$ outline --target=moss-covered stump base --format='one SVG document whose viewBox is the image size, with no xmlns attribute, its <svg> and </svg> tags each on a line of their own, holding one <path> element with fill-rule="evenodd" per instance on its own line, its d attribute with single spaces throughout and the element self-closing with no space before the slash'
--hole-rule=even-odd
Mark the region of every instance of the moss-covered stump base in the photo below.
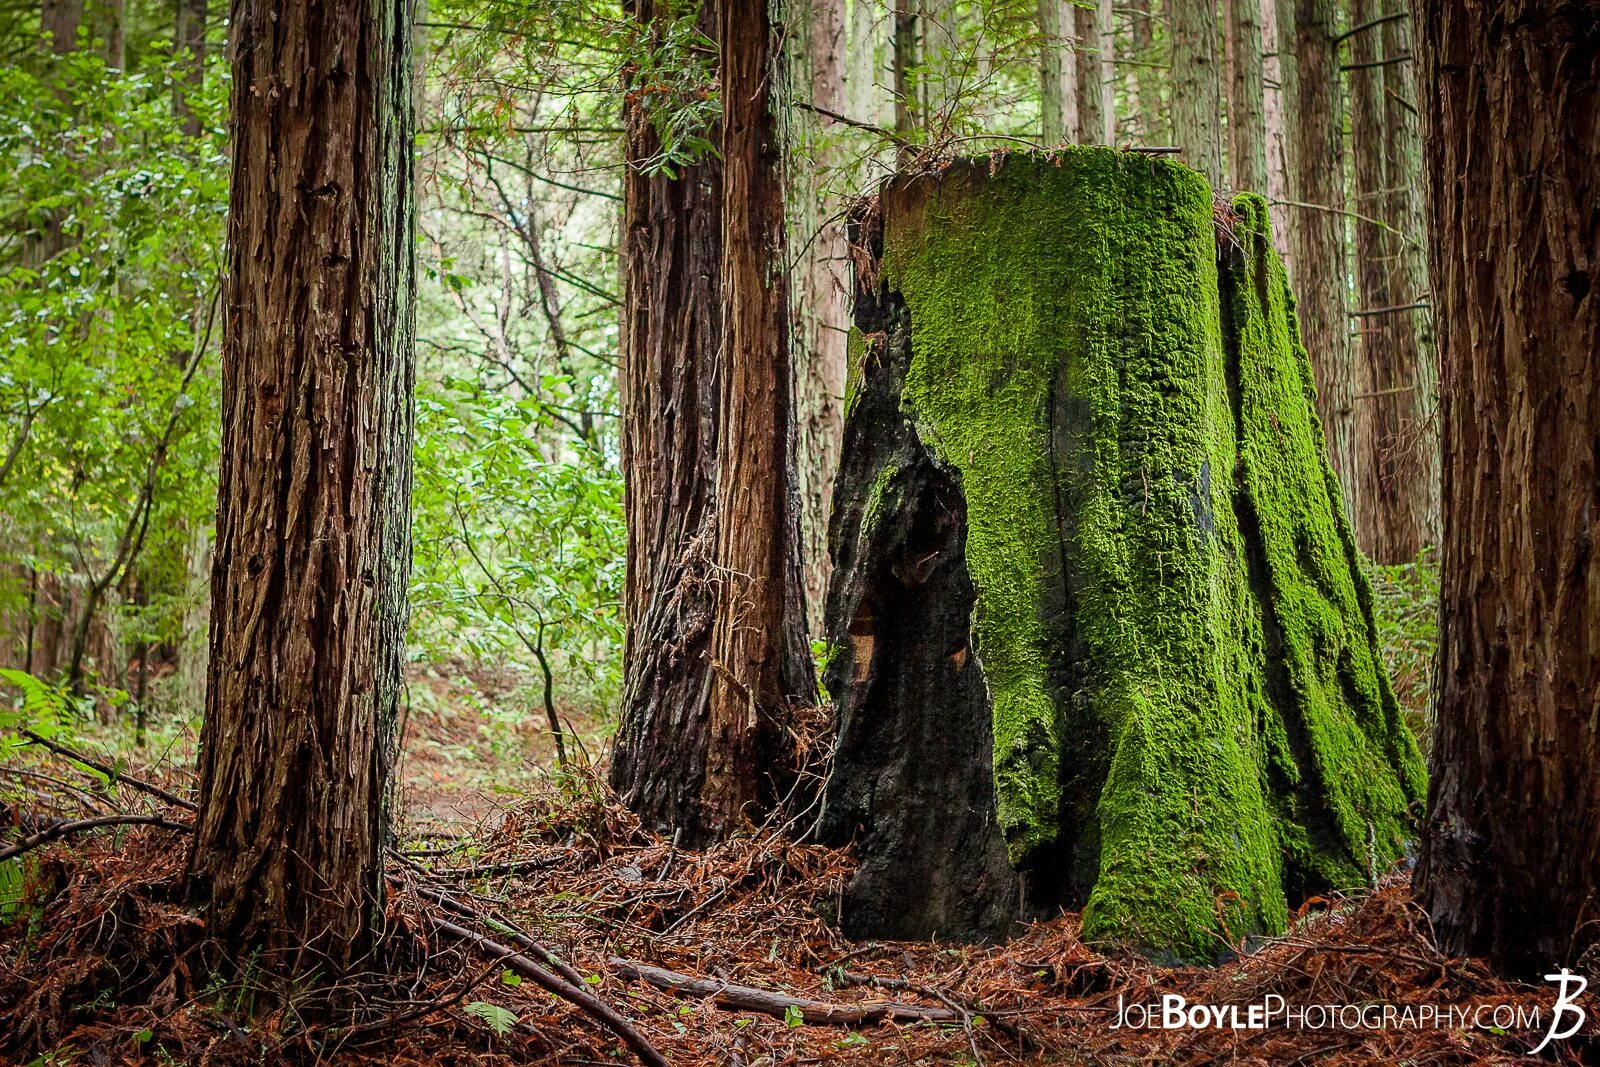
<svg viewBox="0 0 1600 1067">
<path fill-rule="evenodd" d="M 1282 930 L 1290 901 L 1323 887 L 1365 884 L 1402 852 L 1424 774 L 1379 659 L 1369 592 L 1325 455 L 1292 303 L 1258 197 L 1218 208 L 1200 175 L 1165 159 L 1086 148 L 971 162 L 889 183 L 857 226 L 861 249 L 844 463 L 836 486 L 826 683 L 838 713 L 839 743 L 823 806 L 822 836 L 857 843 L 862 863 L 845 896 L 841 922 L 852 936 L 1002 937 L 1019 917 L 1061 906 L 1083 908 L 1086 936 L 1121 940 L 1163 957 L 1212 959 L 1247 935 Z"/>
</svg>

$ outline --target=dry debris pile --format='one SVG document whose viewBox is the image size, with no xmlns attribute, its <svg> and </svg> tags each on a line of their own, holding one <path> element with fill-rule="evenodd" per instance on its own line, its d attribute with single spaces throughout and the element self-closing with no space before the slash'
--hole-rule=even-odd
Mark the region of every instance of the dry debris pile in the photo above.
<svg viewBox="0 0 1600 1067">
<path fill-rule="evenodd" d="M 1214 968 L 1169 968 L 1081 942 L 1075 915 L 1033 924 L 1001 946 L 846 942 L 836 930 L 838 900 L 852 863 L 846 852 L 793 843 L 772 829 L 703 852 L 685 852 L 641 828 L 595 779 L 574 776 L 519 805 L 485 834 L 393 854 L 383 956 L 322 999 L 278 997 L 262 1009 L 255 993 L 270 984 L 271 960 L 219 960 L 183 890 L 182 798 L 94 791 L 100 814 L 156 815 L 165 820 L 45 840 L 26 853 L 26 891 L 0 926 L 0 1059 L 23 1063 L 51 1051 L 83 1063 L 604 1064 L 663 1061 L 678 1067 L 775 1067 L 782 1064 L 1080 1064 L 1156 1062 L 1255 1064 L 1517 1064 L 1548 1028 L 1555 988 L 1508 984 L 1474 961 L 1441 957 L 1400 878 L 1362 895 L 1309 902 L 1292 932 Z M 1155 1004 L 1171 993 L 1194 1005 L 1238 1005 L 1241 1024 L 1251 1004 L 1432 1006 L 1435 1012 L 1486 1005 L 1541 1012 L 1539 1027 L 1414 1026 L 1304 1025 L 1248 1029 L 1117 1027 L 1125 1006 Z M 1578 1036 L 1546 1048 L 1545 1062 L 1585 1063 L 1600 1055 L 1600 1001 L 1584 996 L 1589 1022 Z"/>
</svg>

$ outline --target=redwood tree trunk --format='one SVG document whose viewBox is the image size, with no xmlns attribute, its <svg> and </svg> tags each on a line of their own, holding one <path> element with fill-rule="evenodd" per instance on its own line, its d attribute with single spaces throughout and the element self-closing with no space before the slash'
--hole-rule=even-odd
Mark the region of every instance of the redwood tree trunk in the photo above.
<svg viewBox="0 0 1600 1067">
<path fill-rule="evenodd" d="M 611 784 L 647 824 L 670 833 L 683 826 L 693 834 L 701 824 L 699 790 L 704 775 L 711 668 L 708 652 L 715 597 L 712 562 L 717 492 L 716 464 L 721 388 L 717 357 L 721 340 L 722 162 L 709 153 L 671 175 L 641 169 L 659 149 L 637 82 L 630 76 L 624 119 L 626 129 L 622 255 L 625 307 L 622 336 L 624 421 L 623 446 L 627 524 L 625 677 L 621 719 L 611 770 Z M 655 35 L 666 32 L 672 7 L 639 0 L 630 13 Z M 702 35 L 715 40 L 720 20 L 717 0 L 702 0 L 696 24 Z M 717 128 L 704 134 L 716 142 Z"/>
<path fill-rule="evenodd" d="M 1343 491 L 1347 514 L 1356 514 L 1360 506 L 1354 418 L 1355 371 L 1349 343 L 1348 296 L 1343 151 L 1343 111 L 1338 65 L 1336 0 L 1292 0 L 1293 94 L 1285 103 L 1289 115 L 1290 167 L 1288 189 L 1291 205 L 1290 262 L 1303 338 L 1315 374 L 1318 408 L 1326 436 L 1330 461 Z M 1280 42 L 1285 41 L 1285 28 L 1280 22 Z"/>
<path fill-rule="evenodd" d="M 842 922 L 851 936 L 1003 936 L 1015 915 L 1082 906 L 1084 935 L 1129 940 L 1162 955 L 1207 959 L 1249 931 L 1278 931 L 1307 892 L 1368 883 L 1403 851 L 1424 786 L 1421 761 L 1384 673 L 1368 588 L 1327 462 L 1291 301 L 1260 198 L 1240 195 L 1221 218 L 1205 181 L 1177 163 L 1103 148 L 967 161 L 890 183 L 861 221 L 856 323 L 863 348 L 853 382 L 834 526 L 827 682 L 840 728 L 820 826 L 825 839 L 855 842 L 862 862 L 843 895 Z"/>
<path fill-rule="evenodd" d="M 795 708 L 816 703 L 800 572 L 791 364 L 789 351 L 781 148 L 770 96 L 777 72 L 767 0 L 738 0 L 723 7 L 721 24 L 723 152 L 722 381 L 717 463 L 719 491 L 713 558 L 716 603 L 710 652 L 712 670 L 705 779 L 701 788 L 702 830 L 711 837 L 723 837 L 777 806 L 793 782 L 796 766 Z"/>
<path fill-rule="evenodd" d="M 1582 5 L 1526 0 L 1508 4 L 1423 0 L 1413 6 L 1422 106 L 1434 286 L 1440 339 L 1443 446 L 1443 572 L 1437 718 L 1429 824 L 1415 882 L 1446 952 L 1483 954 L 1512 973 L 1533 978 L 1579 958 L 1600 940 L 1600 730 L 1600 563 L 1595 556 L 1594 525 L 1600 510 L 1600 383 L 1594 363 L 1599 348 L 1600 150 L 1594 119 L 1600 100 L 1600 35 Z"/>
<path fill-rule="evenodd" d="M 1038 0 L 1040 100 L 1043 144 L 1076 143 L 1079 134 L 1078 79 L 1077 75 L 1078 57 L 1071 40 L 1075 30 L 1074 9 L 1068 0 Z"/>
<path fill-rule="evenodd" d="M 1211 183 L 1220 183 L 1224 177 L 1222 146 L 1222 104 L 1223 56 L 1215 5 L 1209 1 L 1181 0 L 1166 6 L 1172 45 L 1171 64 L 1171 113 L 1174 142 L 1183 149 L 1182 159 L 1205 175 Z"/>
<path fill-rule="evenodd" d="M 234 0 L 232 176 L 223 358 L 223 431 L 206 715 L 201 737 L 199 810 L 190 868 L 197 893 L 209 901 L 208 925 L 241 962 L 259 947 L 272 972 L 294 978 L 345 971 L 369 953 L 381 916 L 381 877 L 407 614 L 413 318 L 410 17 L 408 5 L 388 0 L 333 4 L 320 0 Z"/>
<path fill-rule="evenodd" d="M 1267 150 L 1267 133 L 1265 107 L 1264 49 L 1261 0 L 1227 0 L 1232 60 L 1229 75 L 1228 111 L 1229 167 L 1233 189 L 1264 194 L 1268 193 Z"/>
</svg>

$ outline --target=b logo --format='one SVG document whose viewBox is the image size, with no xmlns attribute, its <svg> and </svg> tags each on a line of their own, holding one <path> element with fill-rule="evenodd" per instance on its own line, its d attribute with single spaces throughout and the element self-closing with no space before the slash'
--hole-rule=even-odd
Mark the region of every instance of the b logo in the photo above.
<svg viewBox="0 0 1600 1067">
<path fill-rule="evenodd" d="M 1538 1046 L 1530 1050 L 1530 1055 L 1538 1053 L 1553 1040 L 1562 1040 L 1575 1035 L 1587 1020 L 1584 1009 L 1575 1004 L 1574 1000 L 1586 990 L 1587 978 L 1573 974 L 1564 966 L 1558 974 L 1546 974 L 1545 979 L 1550 982 L 1559 983 L 1558 999 L 1552 1009 L 1552 1016 L 1550 1029 Z M 1566 1031 L 1558 1033 L 1563 1017 L 1568 1011 L 1575 1017 Z M 1569 992 L 1568 986 L 1575 982 L 1577 987 Z"/>
</svg>

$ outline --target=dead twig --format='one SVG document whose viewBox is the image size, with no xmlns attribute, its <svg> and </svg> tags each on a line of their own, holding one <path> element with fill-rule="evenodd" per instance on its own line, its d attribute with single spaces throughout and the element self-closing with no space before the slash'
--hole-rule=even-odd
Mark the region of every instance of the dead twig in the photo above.
<svg viewBox="0 0 1600 1067">
<path fill-rule="evenodd" d="M 106 776 L 113 783 L 122 782 L 189 812 L 197 812 L 197 805 L 159 786 L 126 774 L 81 753 L 44 737 L 30 730 L 19 731 L 30 741 L 66 758 L 91 768 Z"/>
<path fill-rule="evenodd" d="M 16 857 L 53 840 L 72 834 L 108 826 L 125 825 L 153 825 L 168 829 L 191 832 L 193 828 L 190 824 L 177 822 L 160 816 L 150 815 L 112 815 L 58 823 L 26 838 L 22 841 L 0 850 L 0 862 Z"/>
<path fill-rule="evenodd" d="M 697 978 L 659 967 L 639 963 L 619 957 L 611 957 L 609 966 L 625 979 L 642 981 L 671 993 L 711 999 L 717 1006 L 734 1010 L 756 1012 L 787 1020 L 796 1012 L 810 1025 L 859 1025 L 890 1021 L 927 1022 L 958 1022 L 961 1013 L 949 1007 L 937 1008 L 901 1002 L 881 1001 L 858 1004 L 836 1004 L 710 979 Z"/>
<path fill-rule="evenodd" d="M 430 917 L 435 929 L 444 935 L 469 943 L 498 963 L 527 979 L 546 991 L 572 1004 L 598 1021 L 628 1046 L 649 1067 L 670 1067 L 667 1060 L 649 1041 L 612 1007 L 582 988 L 543 968 L 532 959 L 507 946 L 443 918 Z"/>
</svg>

